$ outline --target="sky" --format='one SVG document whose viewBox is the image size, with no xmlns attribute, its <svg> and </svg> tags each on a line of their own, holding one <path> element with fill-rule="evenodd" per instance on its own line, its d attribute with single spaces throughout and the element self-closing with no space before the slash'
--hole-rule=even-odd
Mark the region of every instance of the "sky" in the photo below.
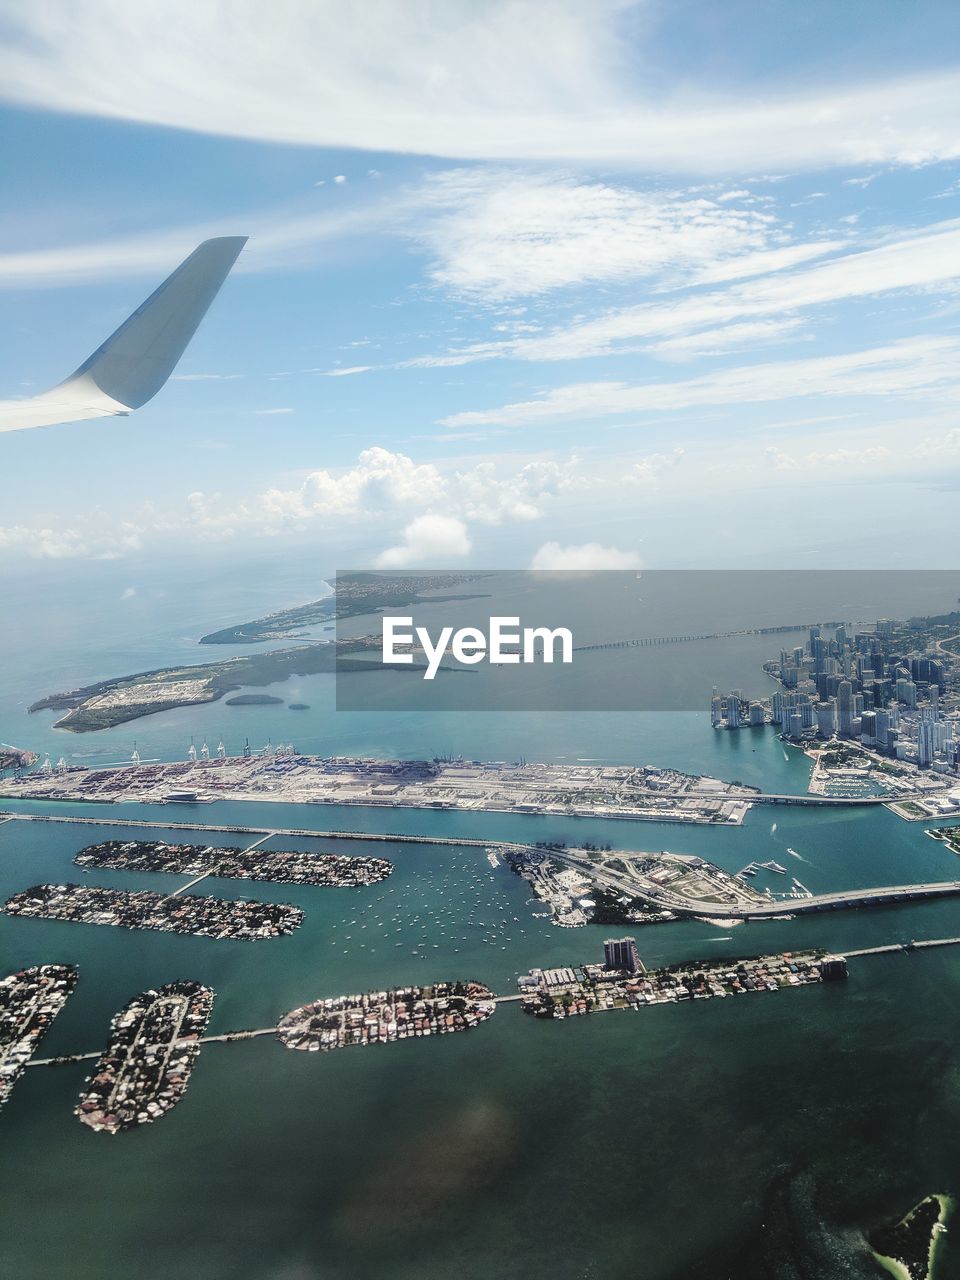
<svg viewBox="0 0 960 1280">
<path fill-rule="evenodd" d="M 258 564 L 301 555 L 321 573 L 369 567 L 954 567 L 960 463 L 960 66 L 960 9 L 948 3 L 784 3 L 522 0 L 368 0 L 349 6 L 318 0 L 123 3 L 119 0 L 0 0 L 0 143 L 4 160 L 0 221 L 0 397 L 32 396 L 67 376 L 202 238 L 249 234 L 250 241 L 167 386 L 135 416 L 0 436 L 0 575 L 114 558 L 131 564 L 188 558 Z"/>
</svg>

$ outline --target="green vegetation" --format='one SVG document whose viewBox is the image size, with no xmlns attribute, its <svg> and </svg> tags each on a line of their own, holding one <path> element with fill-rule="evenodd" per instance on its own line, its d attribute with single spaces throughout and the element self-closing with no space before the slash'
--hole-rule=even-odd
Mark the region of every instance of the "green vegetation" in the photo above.
<svg viewBox="0 0 960 1280">
<path fill-rule="evenodd" d="M 608 925 L 624 925 L 631 922 L 630 918 L 631 914 L 648 909 L 648 905 L 641 898 L 634 898 L 626 903 L 621 902 L 622 895 L 608 889 L 598 887 L 591 890 L 591 898 L 595 904 L 590 923 Z"/>
<path fill-rule="evenodd" d="M 283 705 L 283 699 L 267 694 L 243 694 L 226 699 L 225 705 L 234 706 L 252 706 L 275 705 Z"/>
<path fill-rule="evenodd" d="M 100 730 L 146 715 L 184 705 L 213 701 L 244 686 L 265 686 L 293 676 L 335 671 L 336 647 L 328 642 L 191 666 L 163 668 L 110 679 L 46 697 L 31 705 L 29 711 L 53 710 L 66 712 L 56 726 L 78 733 Z M 164 685 L 171 685 L 169 699 L 163 696 Z"/>
</svg>

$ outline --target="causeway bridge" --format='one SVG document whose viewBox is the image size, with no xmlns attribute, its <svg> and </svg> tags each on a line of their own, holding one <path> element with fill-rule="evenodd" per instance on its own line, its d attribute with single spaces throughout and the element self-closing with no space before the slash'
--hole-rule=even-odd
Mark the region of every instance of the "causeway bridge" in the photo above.
<svg viewBox="0 0 960 1280">
<path fill-rule="evenodd" d="M 920 884 L 898 885 L 845 891 L 794 898 L 790 897 L 756 905 L 730 904 L 725 905 L 697 903 L 684 908 L 687 914 L 703 917 L 754 920 L 876 906 L 898 904 L 960 895 L 960 880 Z M 670 910 L 681 910 L 671 901 Z"/>
</svg>

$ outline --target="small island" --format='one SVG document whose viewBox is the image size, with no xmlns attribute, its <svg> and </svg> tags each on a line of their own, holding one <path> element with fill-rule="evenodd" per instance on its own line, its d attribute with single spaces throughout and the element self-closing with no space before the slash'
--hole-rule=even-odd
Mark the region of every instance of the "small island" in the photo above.
<svg viewBox="0 0 960 1280">
<path fill-rule="evenodd" d="M 225 700 L 225 705 L 232 706 L 252 706 L 283 705 L 283 698 L 266 694 L 241 694 Z"/>
<path fill-rule="evenodd" d="M 14 895 L 1 908 L 7 916 L 76 922 L 103 926 L 164 931 L 222 940 L 255 940 L 289 935 L 303 923 L 303 913 L 299 908 L 286 904 L 182 895 L 182 889 L 166 895 L 144 890 L 123 891 L 99 886 L 81 886 L 73 884 L 41 884 Z"/>
<path fill-rule="evenodd" d="M 942 1194 L 933 1194 L 924 1198 L 896 1223 L 878 1228 L 868 1233 L 867 1240 L 876 1259 L 889 1274 L 901 1280 L 937 1280 L 940 1236 L 947 1231 L 947 1223 L 955 1204 L 952 1197 Z"/>
<path fill-rule="evenodd" d="M 475 1028 L 495 1012 L 496 1003 L 491 991 L 483 984 L 470 980 L 407 987 L 356 995 L 322 998 L 293 1010 L 280 1019 L 277 1030 L 279 1041 L 289 1049 L 323 1052 L 359 1045 L 383 1044 L 410 1038 L 461 1032 Z"/>
<path fill-rule="evenodd" d="M 310 710 L 309 704 L 297 702 L 288 703 L 288 709 L 295 711 L 303 711 Z"/>
</svg>

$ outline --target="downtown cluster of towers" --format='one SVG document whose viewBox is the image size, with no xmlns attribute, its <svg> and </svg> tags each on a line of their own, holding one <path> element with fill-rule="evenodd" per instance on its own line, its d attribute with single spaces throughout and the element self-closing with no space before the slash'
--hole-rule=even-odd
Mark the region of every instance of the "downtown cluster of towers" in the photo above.
<svg viewBox="0 0 960 1280">
<path fill-rule="evenodd" d="M 897 655 L 891 642 L 897 624 L 880 620 L 875 631 L 850 635 L 842 624 L 829 639 L 818 625 L 811 628 L 807 644 L 781 651 L 779 660 L 764 664 L 765 671 L 782 686 L 767 700 L 746 701 L 739 689 L 722 698 L 715 689 L 711 703 L 711 719 L 714 727 L 739 728 L 774 724 L 785 738 L 797 741 L 807 737 L 848 739 L 926 768 L 932 767 L 948 774 L 960 768 L 960 725 L 956 717 L 944 718 L 941 712 L 941 694 L 945 691 L 949 657 Z"/>
</svg>

